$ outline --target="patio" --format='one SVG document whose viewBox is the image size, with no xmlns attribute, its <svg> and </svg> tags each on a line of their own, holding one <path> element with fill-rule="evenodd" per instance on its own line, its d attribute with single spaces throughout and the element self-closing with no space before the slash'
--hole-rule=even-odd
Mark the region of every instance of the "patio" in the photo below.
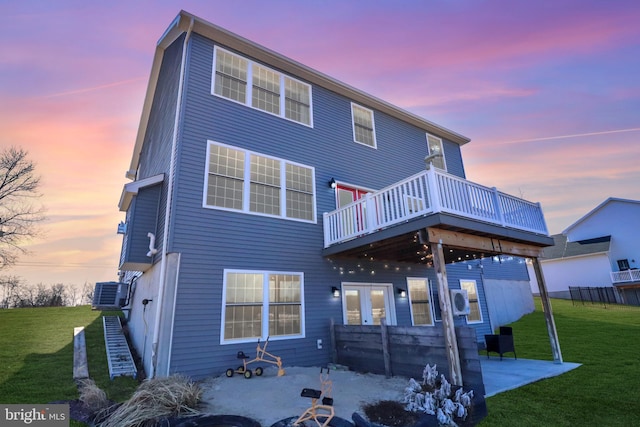
<svg viewBox="0 0 640 427">
<path fill-rule="evenodd" d="M 276 368 L 266 368 L 263 376 L 248 380 L 239 375 L 229 378 L 224 375 L 206 380 L 202 383 L 204 389 L 203 402 L 208 411 L 218 414 L 242 415 L 258 420 L 262 425 L 267 427 L 280 420 L 301 414 L 309 405 L 310 400 L 300 397 L 300 392 L 303 387 L 319 387 L 319 367 L 285 367 L 286 375 L 278 377 Z M 386 399 L 400 400 L 409 379 L 402 377 L 395 377 L 387 379 L 382 375 L 362 374 L 351 371 L 332 370 L 330 376 L 333 382 L 334 408 L 337 416 L 349 420 L 353 412 L 360 411 L 363 404 Z M 565 362 L 560 364 L 548 361 L 521 359 L 490 357 L 480 356 L 487 397 L 534 382 L 562 374 L 578 367 L 581 364 Z"/>
<path fill-rule="evenodd" d="M 485 397 L 490 397 L 503 392 L 521 387 L 528 384 L 563 374 L 581 366 L 581 364 L 568 362 L 558 363 L 551 361 L 524 359 L 517 359 L 505 357 L 501 360 L 498 356 L 493 356 L 488 359 L 484 356 L 480 356 L 480 360 L 485 388 Z"/>
</svg>

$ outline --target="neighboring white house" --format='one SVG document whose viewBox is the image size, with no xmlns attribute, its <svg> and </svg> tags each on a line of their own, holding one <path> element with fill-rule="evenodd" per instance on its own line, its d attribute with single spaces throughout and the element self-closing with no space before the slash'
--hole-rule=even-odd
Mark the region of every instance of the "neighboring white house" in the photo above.
<svg viewBox="0 0 640 427">
<path fill-rule="evenodd" d="M 569 286 L 594 287 L 608 287 L 615 286 L 626 304 L 640 305 L 640 201 L 615 198 L 609 198 L 570 226 L 560 234 L 553 236 L 555 245 L 544 250 L 544 258 L 540 259 L 548 291 L 551 297 L 560 298 L 570 298 Z M 535 275 L 530 272 L 532 292 L 537 295 L 539 291 Z"/>
</svg>

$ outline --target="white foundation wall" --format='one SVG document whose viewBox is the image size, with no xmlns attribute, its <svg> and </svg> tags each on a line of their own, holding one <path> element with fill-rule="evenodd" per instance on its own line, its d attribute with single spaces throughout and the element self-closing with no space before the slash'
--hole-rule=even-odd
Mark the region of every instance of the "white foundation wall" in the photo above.
<svg viewBox="0 0 640 427">
<path fill-rule="evenodd" d="M 485 279 L 483 282 L 492 330 L 496 330 L 500 326 L 511 323 L 534 311 L 535 308 L 531 288 L 530 281 L 499 280 L 493 279 Z"/>
<path fill-rule="evenodd" d="M 584 287 L 603 287 L 612 286 L 610 271 L 610 263 L 608 257 L 604 254 L 595 254 L 586 256 L 543 261 L 541 262 L 541 266 L 548 292 L 550 297 L 570 299 L 569 286 Z M 528 265 L 529 273 L 531 280 L 531 289 L 534 295 L 539 295 L 539 287 L 532 266 Z"/>
<path fill-rule="evenodd" d="M 160 263 L 158 263 L 134 281 L 133 293 L 130 303 L 130 312 L 128 324 L 131 341 L 142 360 L 146 376 L 151 372 L 152 360 L 152 344 L 155 321 L 157 299 L 160 280 Z M 144 299 L 149 300 L 145 307 L 143 303 Z"/>
</svg>

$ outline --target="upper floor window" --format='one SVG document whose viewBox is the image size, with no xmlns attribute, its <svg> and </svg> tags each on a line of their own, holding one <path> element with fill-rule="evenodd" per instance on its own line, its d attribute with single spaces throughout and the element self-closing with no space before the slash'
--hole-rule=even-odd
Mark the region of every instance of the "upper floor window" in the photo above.
<svg viewBox="0 0 640 427">
<path fill-rule="evenodd" d="M 428 155 L 431 156 L 435 155 L 432 161 L 433 166 L 446 171 L 446 164 L 444 154 L 443 143 L 442 139 L 437 137 L 430 134 L 427 134 Z"/>
<path fill-rule="evenodd" d="M 630 267 L 628 259 L 620 259 L 622 260 L 617 260 L 617 264 L 620 271 L 630 270 Z"/>
<path fill-rule="evenodd" d="M 461 289 L 463 289 L 467 291 L 469 302 L 470 312 L 467 316 L 467 323 L 482 323 L 482 316 L 480 304 L 478 294 L 477 285 L 475 280 L 460 280 Z"/>
<path fill-rule="evenodd" d="M 214 50 L 214 66 L 213 93 L 217 95 L 296 122 L 312 126 L 311 99 L 311 86 L 288 76 L 216 46 Z"/>
<path fill-rule="evenodd" d="M 352 103 L 351 105 L 352 109 L 352 113 L 353 133 L 354 141 L 360 143 L 376 148 L 375 128 L 373 111 Z"/>
<path fill-rule="evenodd" d="M 205 187 L 204 206 L 311 222 L 315 222 L 315 181 L 313 168 L 276 158 L 217 143 L 209 142 Z"/>
</svg>

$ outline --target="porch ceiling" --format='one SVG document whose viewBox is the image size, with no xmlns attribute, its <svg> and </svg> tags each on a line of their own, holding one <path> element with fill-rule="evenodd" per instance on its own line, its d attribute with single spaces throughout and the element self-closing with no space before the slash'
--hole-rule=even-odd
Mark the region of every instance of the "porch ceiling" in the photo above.
<svg viewBox="0 0 640 427">
<path fill-rule="evenodd" d="M 509 254 L 521 256 L 534 256 L 545 247 L 553 245 L 553 239 L 549 237 L 506 228 L 445 214 L 436 214 L 420 218 L 339 244 L 331 246 L 323 250 L 323 256 L 336 259 L 345 258 L 375 261 L 391 261 L 418 264 L 430 264 L 432 259 L 432 242 L 443 241 L 445 262 L 450 263 L 483 258 L 501 254 Z M 432 229 L 433 233 L 427 231 Z"/>
</svg>

